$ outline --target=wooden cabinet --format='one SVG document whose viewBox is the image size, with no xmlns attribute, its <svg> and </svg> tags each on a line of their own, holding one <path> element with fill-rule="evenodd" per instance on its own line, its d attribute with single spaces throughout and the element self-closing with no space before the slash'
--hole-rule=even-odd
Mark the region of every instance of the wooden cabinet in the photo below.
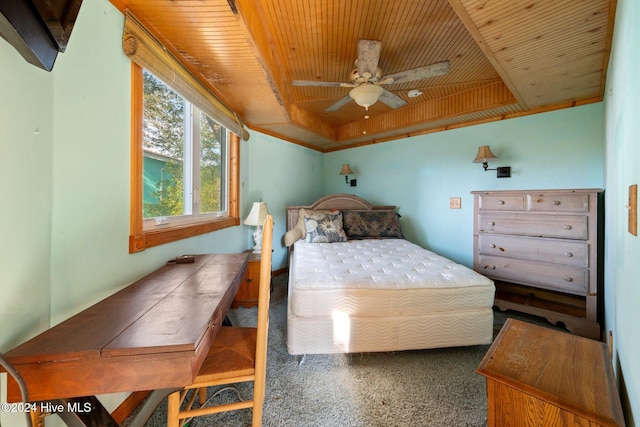
<svg viewBox="0 0 640 427">
<path fill-rule="evenodd" d="M 557 426 L 624 426 L 624 418 L 608 349 L 604 343 L 548 328 L 509 318 L 480 364 L 476 371 L 487 378 L 488 426 L 538 426 L 542 427 Z"/>
<path fill-rule="evenodd" d="M 258 302 L 261 253 L 250 253 L 245 274 L 231 307 L 235 309 L 241 306 L 249 308 L 250 307 L 257 306 Z"/>
<path fill-rule="evenodd" d="M 553 323 L 562 323 L 572 332 L 595 339 L 601 339 L 602 300 L 598 296 L 602 294 L 602 285 L 600 264 L 602 239 L 599 216 L 602 190 L 594 189 L 570 189 L 564 190 L 498 191 L 474 191 L 474 270 L 494 280 L 496 287 L 495 305 L 502 310 L 512 309 L 544 317 Z"/>
</svg>

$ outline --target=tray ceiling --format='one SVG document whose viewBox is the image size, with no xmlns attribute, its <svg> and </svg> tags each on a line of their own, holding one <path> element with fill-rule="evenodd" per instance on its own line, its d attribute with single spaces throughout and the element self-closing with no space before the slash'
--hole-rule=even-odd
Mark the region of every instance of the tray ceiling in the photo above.
<svg viewBox="0 0 640 427">
<path fill-rule="evenodd" d="M 615 1 L 599 0 L 569 1 L 547 0 L 394 0 L 110 0 L 121 11 L 128 9 L 245 121 L 249 128 L 324 152 L 332 151 L 414 135 L 600 101 L 603 95 L 615 12 Z M 325 110 L 349 94 L 350 88 L 293 86 L 293 80 L 348 82 L 356 58 L 358 39 L 380 40 L 379 66 L 385 75 L 449 60 L 449 74 L 384 87 L 406 101 L 406 106 L 393 109 L 379 101 L 366 110 L 352 100 L 333 113 Z M 423 94 L 415 97 L 408 96 L 409 90 L 418 90 Z"/>
</svg>

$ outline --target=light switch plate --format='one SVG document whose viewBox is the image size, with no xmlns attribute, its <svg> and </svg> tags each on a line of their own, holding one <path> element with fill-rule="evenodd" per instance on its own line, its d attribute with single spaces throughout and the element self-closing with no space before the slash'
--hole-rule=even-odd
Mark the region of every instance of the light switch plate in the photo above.
<svg viewBox="0 0 640 427">
<path fill-rule="evenodd" d="M 461 197 L 450 197 L 450 209 L 461 209 Z"/>
</svg>

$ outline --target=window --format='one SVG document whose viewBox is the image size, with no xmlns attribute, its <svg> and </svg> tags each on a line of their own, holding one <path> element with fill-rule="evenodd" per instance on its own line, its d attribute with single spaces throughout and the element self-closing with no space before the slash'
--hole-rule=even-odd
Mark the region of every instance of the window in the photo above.
<svg viewBox="0 0 640 427">
<path fill-rule="evenodd" d="M 147 70 L 133 64 L 132 81 L 133 93 L 132 112 L 132 195 L 130 252 L 136 252 L 154 246 L 239 224 L 237 203 L 238 199 L 238 170 L 239 138 L 180 95 Z"/>
<path fill-rule="evenodd" d="M 132 60 L 131 209 L 129 247 L 132 252 L 240 224 L 239 213 L 239 152 L 240 138 L 249 139 L 241 119 L 214 95 L 211 89 L 196 78 L 176 57 L 130 14 L 126 12 L 123 39 L 123 51 Z"/>
<path fill-rule="evenodd" d="M 179 224 L 205 220 L 211 217 L 222 217 L 227 215 L 227 171 L 226 162 L 228 147 L 229 132 L 149 72 L 144 69 L 143 100 L 143 148 L 144 152 L 143 167 L 143 207 L 144 229 L 148 230 L 172 224 Z"/>
</svg>

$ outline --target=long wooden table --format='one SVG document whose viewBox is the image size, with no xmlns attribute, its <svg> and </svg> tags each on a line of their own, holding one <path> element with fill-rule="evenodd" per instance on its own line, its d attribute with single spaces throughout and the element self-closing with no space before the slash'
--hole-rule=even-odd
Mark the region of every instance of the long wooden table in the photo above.
<svg viewBox="0 0 640 427">
<path fill-rule="evenodd" d="M 196 255 L 193 263 L 181 263 L 186 260 L 181 256 L 158 270 L 6 353 L 6 357 L 22 376 L 27 387 L 29 401 L 55 401 L 109 393 L 180 388 L 191 383 L 198 371 L 233 300 L 246 268 L 248 253 L 230 254 Z M 22 399 L 17 383 L 9 376 L 7 391 L 7 402 L 18 402 Z M 74 407 L 81 410 L 85 407 L 76 403 Z"/>
</svg>

